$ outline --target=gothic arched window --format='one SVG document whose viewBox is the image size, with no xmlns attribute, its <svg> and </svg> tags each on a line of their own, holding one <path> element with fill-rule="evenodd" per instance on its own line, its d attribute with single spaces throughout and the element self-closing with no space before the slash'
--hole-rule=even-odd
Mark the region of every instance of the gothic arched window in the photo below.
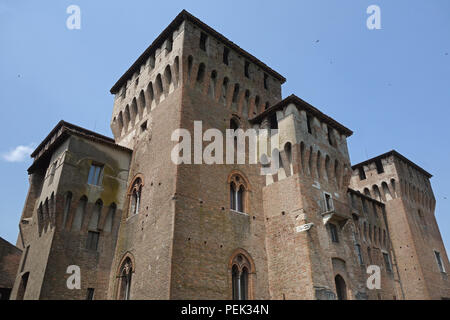
<svg viewBox="0 0 450 320">
<path fill-rule="evenodd" d="M 118 294 L 117 296 L 118 300 L 130 300 L 130 296 L 132 281 L 132 274 L 134 271 L 134 269 L 132 261 L 128 256 L 123 262 L 119 270 L 119 273 L 118 277 L 119 279 Z"/>
<path fill-rule="evenodd" d="M 247 203 L 248 193 L 249 189 L 247 180 L 239 174 L 235 173 L 229 178 L 230 190 L 230 209 L 243 213 L 248 209 Z"/>
<path fill-rule="evenodd" d="M 130 200 L 130 209 L 129 214 L 130 216 L 135 215 L 139 213 L 141 197 L 142 190 L 143 184 L 142 180 L 139 176 L 134 181 L 131 188 L 129 192 Z"/>
<path fill-rule="evenodd" d="M 231 263 L 232 287 L 232 296 L 233 300 L 247 300 L 251 298 L 250 281 L 250 275 L 255 272 L 252 269 L 253 266 L 249 259 L 243 253 L 239 252 L 232 258 Z"/>
</svg>

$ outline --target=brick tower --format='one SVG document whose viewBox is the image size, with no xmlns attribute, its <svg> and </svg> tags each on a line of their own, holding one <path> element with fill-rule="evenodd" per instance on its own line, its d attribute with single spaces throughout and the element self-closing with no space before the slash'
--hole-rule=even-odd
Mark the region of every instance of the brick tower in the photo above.
<svg viewBox="0 0 450 320">
<path fill-rule="evenodd" d="M 430 182 L 432 175 L 394 150 L 353 166 L 353 173 L 350 186 L 366 195 L 385 203 L 390 235 L 397 262 L 405 299 L 440 299 L 450 297 L 450 284 L 446 273 L 449 269 L 448 258 L 446 252 L 434 214 L 435 200 Z"/>
<path fill-rule="evenodd" d="M 262 178 L 256 165 L 213 165 L 187 164 L 175 165 L 171 160 L 171 151 L 176 143 L 171 141 L 171 135 L 178 128 L 187 129 L 194 138 L 194 121 L 201 121 L 203 129 L 216 128 L 223 132 L 233 126 L 245 129 L 249 127 L 248 119 L 281 100 L 281 85 L 285 79 L 260 61 L 188 13 L 182 11 L 116 84 L 111 91 L 116 97 L 111 125 L 116 142 L 134 150 L 130 168 L 129 189 L 126 202 L 130 203 L 128 214 L 123 217 L 113 269 L 109 297 L 125 297 L 129 293 L 133 298 L 154 299 L 206 298 L 227 299 L 232 297 L 231 282 L 232 260 L 237 258 L 248 274 L 250 287 L 249 297 L 258 299 L 269 298 L 262 199 Z M 243 188 L 243 208 L 233 208 L 230 202 L 230 181 L 238 188 Z M 256 264 L 258 268 L 258 281 L 254 281 Z M 133 285 L 128 286 L 131 276 Z M 125 280 L 116 282 L 118 277 Z"/>
</svg>

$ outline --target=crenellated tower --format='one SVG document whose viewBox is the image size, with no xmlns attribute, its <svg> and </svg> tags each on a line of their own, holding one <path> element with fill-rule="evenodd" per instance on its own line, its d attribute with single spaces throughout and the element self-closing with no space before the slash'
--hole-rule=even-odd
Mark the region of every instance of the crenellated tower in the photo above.
<svg viewBox="0 0 450 320">
<path fill-rule="evenodd" d="M 449 268 L 448 259 L 434 213 L 435 205 L 435 200 L 430 181 L 432 175 L 394 150 L 386 153 L 353 166 L 353 172 L 351 180 L 351 186 L 362 193 L 385 204 L 387 220 L 389 224 L 389 231 L 398 265 L 398 269 L 404 293 L 405 299 L 440 299 L 450 296 L 450 284 L 446 273 Z"/>
</svg>

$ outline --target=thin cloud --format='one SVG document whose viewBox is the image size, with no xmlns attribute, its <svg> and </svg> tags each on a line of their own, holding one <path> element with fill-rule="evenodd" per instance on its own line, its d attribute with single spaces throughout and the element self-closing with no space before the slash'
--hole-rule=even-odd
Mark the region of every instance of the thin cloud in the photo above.
<svg viewBox="0 0 450 320">
<path fill-rule="evenodd" d="M 32 146 L 33 145 L 26 146 L 20 145 L 6 153 L 3 154 L 2 157 L 5 161 L 10 162 L 23 162 L 28 159 L 30 155 L 33 151 L 34 150 Z"/>
</svg>

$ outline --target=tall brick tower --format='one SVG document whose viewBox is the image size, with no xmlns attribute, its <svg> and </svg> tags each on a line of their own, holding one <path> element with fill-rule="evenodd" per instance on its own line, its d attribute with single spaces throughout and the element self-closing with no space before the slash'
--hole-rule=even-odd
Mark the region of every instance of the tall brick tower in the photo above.
<svg viewBox="0 0 450 320">
<path fill-rule="evenodd" d="M 405 299 L 440 299 L 450 297 L 450 284 L 446 272 L 450 269 L 446 252 L 434 214 L 435 200 L 430 182 L 432 175 L 394 150 L 353 166 L 353 174 L 351 180 L 351 187 L 379 201 L 385 203 L 387 220 L 389 224 L 389 231 L 397 262 Z"/>
<path fill-rule="evenodd" d="M 278 128 L 281 169 L 273 175 L 267 176 L 263 192 L 266 227 L 266 240 L 271 297 L 275 299 L 374 299 L 378 298 L 391 299 L 396 295 L 393 275 L 388 273 L 392 270 L 383 269 L 383 289 L 369 292 L 365 285 L 366 273 L 365 267 L 373 263 L 384 265 L 381 250 L 367 254 L 361 230 L 363 221 L 372 221 L 382 230 L 386 230 L 386 224 L 383 218 L 383 205 L 348 189 L 351 172 L 346 139 L 353 133 L 348 129 L 296 96 L 291 96 L 254 118 L 252 122 L 263 128 Z M 389 239 L 368 245 L 381 247 L 389 254 Z M 373 210 L 370 214 L 365 210 L 361 210 L 362 202 L 372 203 Z"/>
<path fill-rule="evenodd" d="M 264 218 L 261 193 L 262 181 L 257 166 L 215 164 L 211 165 L 187 164 L 175 165 L 171 160 L 171 151 L 177 143 L 171 141 L 171 134 L 178 128 L 187 129 L 194 138 L 194 121 L 201 121 L 203 129 L 216 128 L 225 134 L 225 130 L 235 126 L 244 129 L 249 127 L 248 119 L 281 100 L 281 85 L 285 79 L 260 61 L 188 13 L 182 11 L 116 84 L 111 91 L 116 97 L 111 125 L 116 142 L 134 150 L 130 171 L 128 196 L 129 214 L 123 217 L 111 279 L 109 296 L 113 298 L 130 296 L 134 298 L 151 299 L 183 298 L 196 299 L 208 298 L 227 299 L 233 296 L 231 283 L 232 259 L 238 260 L 240 271 L 246 273 L 250 286 L 249 297 L 258 299 L 269 298 L 265 246 Z M 244 199 L 239 207 L 230 203 L 230 184 Z M 258 281 L 251 279 L 256 277 L 255 265 L 258 265 Z"/>
</svg>

